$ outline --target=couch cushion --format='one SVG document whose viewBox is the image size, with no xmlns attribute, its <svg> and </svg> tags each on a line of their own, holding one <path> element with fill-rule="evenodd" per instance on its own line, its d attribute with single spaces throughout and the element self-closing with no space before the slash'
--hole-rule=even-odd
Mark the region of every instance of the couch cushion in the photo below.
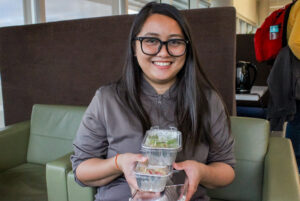
<svg viewBox="0 0 300 201">
<path fill-rule="evenodd" d="M 31 119 L 31 126 L 27 157 L 27 161 L 32 163 L 45 164 L 49 161 L 54 160 L 72 151 L 72 142 L 75 136 L 83 115 L 85 111 L 86 107 L 73 106 L 51 105 L 34 105 L 33 107 Z"/>
<path fill-rule="evenodd" d="M 241 117 L 231 117 L 232 134 L 235 138 L 235 155 L 237 161 L 235 171 L 236 177 L 233 183 L 226 187 L 218 189 L 210 190 L 209 193 L 212 198 L 236 201 L 244 200 L 242 201 L 261 201 L 262 197 L 264 160 L 267 150 L 269 137 L 269 124 L 267 120 L 261 119 Z"/>
<path fill-rule="evenodd" d="M 45 176 L 45 165 L 32 164 L 30 163 L 26 163 L 19 166 L 10 169 L 0 174 L 0 200 L 7 201 L 47 201 L 46 181 Z"/>
</svg>

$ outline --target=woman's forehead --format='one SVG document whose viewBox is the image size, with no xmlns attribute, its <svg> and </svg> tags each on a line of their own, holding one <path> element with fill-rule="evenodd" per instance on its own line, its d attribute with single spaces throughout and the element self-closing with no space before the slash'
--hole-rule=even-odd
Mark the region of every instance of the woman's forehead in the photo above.
<svg viewBox="0 0 300 201">
<path fill-rule="evenodd" d="M 177 21 L 170 17 L 164 15 L 158 14 L 152 14 L 154 15 L 150 15 L 145 21 L 140 32 L 140 34 L 147 35 L 145 34 L 152 35 L 178 35 L 183 36 L 182 31 Z"/>
</svg>

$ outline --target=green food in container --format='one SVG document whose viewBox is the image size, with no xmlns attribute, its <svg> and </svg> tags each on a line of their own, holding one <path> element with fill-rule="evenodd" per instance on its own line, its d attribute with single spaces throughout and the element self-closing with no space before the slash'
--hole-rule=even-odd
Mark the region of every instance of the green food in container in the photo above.
<svg viewBox="0 0 300 201">
<path fill-rule="evenodd" d="M 145 145 L 150 147 L 157 148 L 177 148 L 179 146 L 178 139 L 179 138 L 165 137 L 160 137 L 156 134 L 152 134 L 154 135 L 149 135 L 147 139 Z"/>
</svg>

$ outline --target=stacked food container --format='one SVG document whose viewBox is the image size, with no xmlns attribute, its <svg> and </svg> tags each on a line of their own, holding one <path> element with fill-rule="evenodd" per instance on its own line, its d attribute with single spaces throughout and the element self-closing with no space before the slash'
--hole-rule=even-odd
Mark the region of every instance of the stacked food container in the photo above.
<svg viewBox="0 0 300 201">
<path fill-rule="evenodd" d="M 176 158 L 177 154 L 182 148 L 182 136 L 180 131 L 173 127 L 169 129 L 160 129 L 157 127 L 153 127 L 146 132 L 142 145 L 142 150 L 144 154 L 148 157 L 148 163 L 146 164 L 138 163 L 135 170 L 135 173 L 139 189 L 143 191 L 160 192 L 164 190 L 168 179 L 172 174 L 172 165 Z"/>
</svg>

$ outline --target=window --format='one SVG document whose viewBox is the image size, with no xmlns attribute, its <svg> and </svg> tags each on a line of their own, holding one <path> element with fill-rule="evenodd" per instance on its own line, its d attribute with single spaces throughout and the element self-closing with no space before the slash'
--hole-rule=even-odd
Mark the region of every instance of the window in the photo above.
<svg viewBox="0 0 300 201">
<path fill-rule="evenodd" d="M 198 7 L 196 8 L 209 8 L 210 7 L 210 3 L 206 1 L 200 1 Z"/>
<path fill-rule="evenodd" d="M 180 10 L 189 9 L 189 0 L 161 0 L 161 3 L 166 3 L 170 4 L 174 6 L 178 9 Z"/>
<path fill-rule="evenodd" d="M 210 5 L 209 0 L 156 0 L 156 2 L 161 3 L 165 3 L 170 4 L 181 10 L 185 9 L 198 8 L 208 8 Z M 128 14 L 134 14 L 138 13 L 143 6 L 148 3 L 154 1 L 152 0 L 128 0 Z"/>
<path fill-rule="evenodd" d="M 253 34 L 255 33 L 257 28 L 255 27 L 257 26 L 254 26 L 239 18 L 237 18 L 236 29 L 236 33 L 241 34 Z"/>
<path fill-rule="evenodd" d="M 113 5 L 115 1 L 101 0 L 46 0 L 45 2 L 46 22 L 53 21 L 66 20 L 84 18 L 104 16 L 113 15 Z"/>
<path fill-rule="evenodd" d="M 20 25 L 24 24 L 23 7 L 23 1 L 0 0 L 0 27 L 16 25 Z"/>
<path fill-rule="evenodd" d="M 128 0 L 128 14 L 137 14 L 144 5 L 148 3 L 154 1 L 152 0 Z M 161 2 L 158 0 L 156 0 L 156 2 Z"/>
</svg>

